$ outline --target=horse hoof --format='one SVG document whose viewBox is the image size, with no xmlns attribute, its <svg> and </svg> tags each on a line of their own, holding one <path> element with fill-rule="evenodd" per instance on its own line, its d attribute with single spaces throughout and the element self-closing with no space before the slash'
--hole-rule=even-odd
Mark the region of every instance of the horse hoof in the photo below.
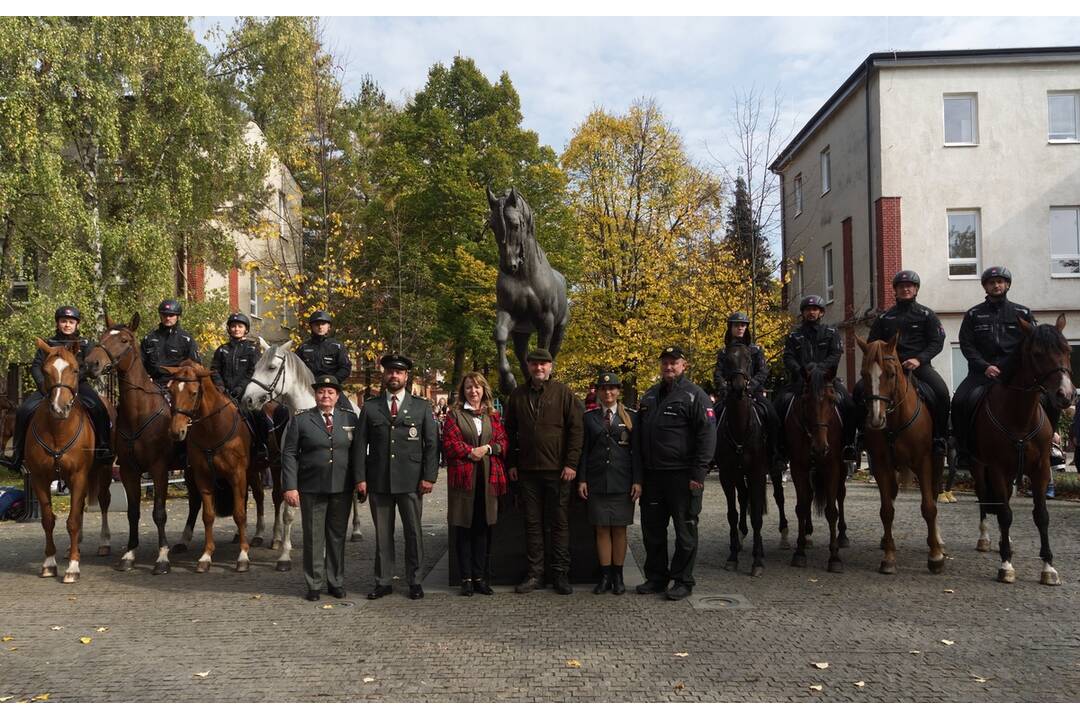
<svg viewBox="0 0 1080 720">
<path fill-rule="evenodd" d="M 43 567 L 40 573 L 40 577 L 45 578 L 52 578 L 57 576 L 57 570 L 55 566 L 51 566 L 49 567 Z"/>
<path fill-rule="evenodd" d="M 1056 570 L 1050 570 L 1048 571 L 1042 571 L 1040 578 L 1040 584 L 1050 586 L 1059 586 L 1061 583 L 1059 576 Z"/>
<path fill-rule="evenodd" d="M 235 533 L 231 541 L 230 540 L 231 544 L 238 544 L 240 541 L 240 537 L 238 533 Z"/>
<path fill-rule="evenodd" d="M 270 548 L 272 550 L 280 550 L 281 548 L 281 541 L 276 540 L 271 543 Z"/>
<path fill-rule="evenodd" d="M 795 567 L 804 568 L 807 566 L 807 559 L 805 555 L 799 555 L 797 554 L 792 557 L 791 566 Z"/>
<path fill-rule="evenodd" d="M 238 560 L 236 566 L 236 572 L 240 573 L 244 573 L 249 571 L 249 560 Z"/>
<path fill-rule="evenodd" d="M 751 570 L 750 576 L 754 578 L 759 578 L 763 576 L 764 571 L 764 567 L 761 565 L 754 565 Z"/>
<path fill-rule="evenodd" d="M 250 543 L 250 547 L 262 547 L 264 543 L 264 539 L 260 536 L 255 536 Z"/>
<path fill-rule="evenodd" d="M 845 535 L 841 535 L 838 539 L 838 546 L 841 548 L 847 548 L 850 546 L 850 542 L 849 538 Z"/>
<path fill-rule="evenodd" d="M 154 575 L 162 575 L 170 573 L 170 564 L 167 562 L 161 561 L 163 562 L 157 562 L 154 567 L 152 573 Z"/>
<path fill-rule="evenodd" d="M 879 567 L 879 573 L 889 575 L 896 574 L 896 566 L 894 562 L 882 561 Z"/>
<path fill-rule="evenodd" d="M 178 543 L 172 547 L 171 552 L 174 553 L 184 553 L 188 551 L 188 546 L 184 543 Z"/>
<path fill-rule="evenodd" d="M 945 560 L 943 556 L 943 558 L 937 560 L 931 559 L 928 560 L 928 567 L 929 571 L 933 574 L 940 574 L 943 572 L 945 564 Z"/>
<path fill-rule="evenodd" d="M 209 571 L 210 565 L 210 561 L 206 560 L 198 561 L 195 571 L 197 573 L 205 573 Z"/>
<path fill-rule="evenodd" d="M 106 556 L 110 555 L 111 551 L 111 547 L 108 545 L 103 545 L 98 547 L 97 552 L 97 556 Z"/>
<path fill-rule="evenodd" d="M 350 537 L 350 542 L 358 542 L 362 541 L 363 537 L 362 532 L 354 532 Z"/>
<path fill-rule="evenodd" d="M 936 501 L 939 504 L 953 502 L 949 498 L 948 493 L 942 492 L 938 494 Z"/>
<path fill-rule="evenodd" d="M 291 571 L 291 561 L 278 561 L 275 566 L 275 570 L 281 572 L 287 572 Z"/>
<path fill-rule="evenodd" d="M 80 576 L 80 572 L 69 572 L 64 575 L 62 582 L 65 584 L 72 584 L 78 581 Z"/>
<path fill-rule="evenodd" d="M 117 571 L 124 572 L 130 571 L 134 569 L 134 560 L 130 559 L 123 558 L 114 566 Z"/>
<path fill-rule="evenodd" d="M 789 533 L 787 529 L 780 529 L 780 542 L 779 547 L 782 549 L 788 549 L 791 547 L 789 537 Z"/>
<path fill-rule="evenodd" d="M 737 571 L 737 561 L 732 560 L 728 560 L 725 564 L 724 569 L 727 571 Z"/>
<path fill-rule="evenodd" d="M 998 581 L 1003 583 L 1010 584 L 1015 582 L 1015 569 L 999 569 L 997 577 Z"/>
<path fill-rule="evenodd" d="M 990 552 L 991 548 L 991 542 L 987 539 L 981 539 L 977 542 L 976 549 L 979 552 Z"/>
<path fill-rule="evenodd" d="M 843 565 L 841 560 L 829 560 L 827 568 L 828 572 L 835 573 L 843 573 L 844 571 Z"/>
<path fill-rule="evenodd" d="M 808 536 L 805 539 L 804 546 L 807 547 L 812 547 L 813 543 L 812 539 Z"/>
<path fill-rule="evenodd" d="M 748 528 L 744 528 L 740 527 L 740 530 L 741 536 L 745 538 L 748 534 Z"/>
</svg>

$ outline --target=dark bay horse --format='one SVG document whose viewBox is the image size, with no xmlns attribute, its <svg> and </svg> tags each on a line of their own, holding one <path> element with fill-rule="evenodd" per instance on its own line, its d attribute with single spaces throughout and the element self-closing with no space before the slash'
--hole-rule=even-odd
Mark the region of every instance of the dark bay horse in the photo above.
<svg viewBox="0 0 1080 720">
<path fill-rule="evenodd" d="M 39 338 L 36 342 L 38 348 L 47 353 L 42 365 L 45 399 L 30 418 L 24 463 L 30 474 L 32 489 L 41 507 L 43 528 L 46 536 L 45 558 L 40 573 L 41 578 L 57 576 L 56 548 L 53 537 L 56 517 L 51 505 L 51 485 L 53 481 L 62 481 L 70 488 L 71 498 L 67 527 L 70 539 L 69 564 L 63 576 L 63 583 L 75 583 L 80 577 L 80 539 L 86 502 L 97 500 L 103 514 L 101 548 L 108 549 L 107 513 L 109 502 L 110 464 L 94 462 L 95 435 L 89 414 L 78 400 L 79 367 L 76 355 L 78 345 L 52 347 Z"/>
<path fill-rule="evenodd" d="M 863 353 L 861 373 L 867 396 L 868 409 L 865 432 L 865 441 L 871 469 L 877 483 L 881 500 L 880 515 L 883 526 L 882 548 L 884 556 L 878 571 L 885 574 L 896 573 L 895 544 L 892 532 L 895 500 L 899 490 L 899 473 L 908 470 L 918 479 L 921 495 L 921 512 L 927 526 L 928 566 L 931 573 L 942 573 L 945 561 L 944 546 L 937 524 L 936 490 L 941 484 L 945 456 L 933 453 L 933 436 L 932 417 L 900 362 L 896 347 L 898 335 L 887 341 L 875 341 L 868 343 L 857 337 L 857 342 Z"/>
<path fill-rule="evenodd" d="M 186 359 L 180 366 L 162 366 L 162 370 L 171 376 L 168 386 L 174 412 L 170 427 L 173 439 L 187 441 L 188 469 L 201 498 L 205 535 L 204 551 L 196 566 L 196 572 L 203 573 L 209 570 L 215 545 L 213 527 L 216 514 L 232 514 L 239 536 L 240 551 L 236 565 L 236 572 L 249 571 L 248 544 L 246 530 L 246 500 L 249 480 L 260 482 L 250 463 L 251 434 L 235 404 L 216 388 L 211 379 L 210 371 L 201 365 Z"/>
<path fill-rule="evenodd" d="M 496 343 L 502 392 L 508 393 L 517 385 L 506 355 L 507 342 L 512 334 L 514 350 L 524 376 L 528 377 L 526 360 L 531 334 L 537 332 L 537 347 L 547 349 L 553 358 L 557 356 L 569 318 L 565 277 L 552 268 L 535 237 L 535 226 L 531 209 L 523 197 L 513 188 L 504 197 L 497 197 L 488 189 L 487 194 L 490 210 L 489 224 L 497 240 L 499 252 L 499 268 L 496 286 L 497 309 L 494 336 Z"/>
<path fill-rule="evenodd" d="M 989 514 L 997 515 L 1000 534 L 999 550 L 1001 561 L 997 580 L 1006 583 L 1015 582 L 1015 571 L 1011 563 L 1012 549 L 1009 533 L 1013 515 L 1009 504 L 1013 487 L 1025 474 L 1030 479 L 1033 501 L 1033 518 L 1040 534 L 1040 557 L 1044 561 L 1039 581 L 1045 585 L 1061 585 L 1059 575 L 1052 565 L 1053 556 L 1048 539 L 1049 518 L 1045 494 L 1050 480 L 1050 444 L 1054 431 L 1041 405 L 1041 396 L 1045 393 L 1062 409 L 1071 403 L 1074 393 L 1070 365 L 1070 347 L 1062 333 L 1066 323 L 1065 315 L 1060 314 L 1054 325 L 1033 325 L 1018 317 L 1019 323 L 1025 337 L 1017 349 L 1015 358 L 1017 369 L 1009 381 L 991 384 L 973 419 L 972 473 L 983 519 Z"/>
<path fill-rule="evenodd" d="M 717 427 L 716 463 L 727 502 L 727 513 L 730 529 L 730 551 L 724 569 L 737 570 L 738 555 L 741 548 L 739 498 L 748 498 L 753 539 L 753 556 L 751 576 L 760 578 L 764 569 L 764 554 L 761 530 L 763 516 L 765 512 L 768 457 L 763 419 L 755 409 L 753 396 L 748 391 L 752 359 L 749 346 L 737 344 L 725 350 L 732 371 Z"/>
<path fill-rule="evenodd" d="M 834 370 L 824 370 L 819 365 L 810 372 L 804 371 L 801 390 L 793 399 L 784 418 L 784 430 L 790 462 L 790 469 L 797 496 L 796 508 L 799 524 L 798 540 L 791 564 L 797 567 L 805 567 L 807 563 L 805 551 L 812 504 L 820 514 L 823 510 L 830 528 L 828 572 L 843 572 L 843 566 L 838 549 L 848 545 L 843 509 L 846 469 L 842 459 L 843 427 L 835 390 L 833 386 Z"/>
<path fill-rule="evenodd" d="M 119 387 L 119 405 L 115 436 L 117 457 L 121 478 L 125 488 L 136 487 L 134 503 L 129 493 L 128 513 L 130 519 L 134 511 L 135 524 L 129 536 L 128 548 L 116 567 L 122 571 L 133 570 L 138 543 L 139 489 L 142 473 L 150 474 L 154 488 L 154 505 L 152 514 L 158 533 L 158 553 L 153 572 L 156 576 L 170 571 L 169 546 L 166 535 L 168 475 L 174 459 L 174 444 L 169 432 L 172 413 L 164 392 L 150 377 L 144 367 L 135 334 L 140 324 L 140 316 L 136 312 L 127 325 L 114 323 L 106 313 L 105 319 L 106 327 L 97 344 L 86 355 L 87 369 L 93 377 L 100 377 L 111 370 L 116 373 Z"/>
</svg>

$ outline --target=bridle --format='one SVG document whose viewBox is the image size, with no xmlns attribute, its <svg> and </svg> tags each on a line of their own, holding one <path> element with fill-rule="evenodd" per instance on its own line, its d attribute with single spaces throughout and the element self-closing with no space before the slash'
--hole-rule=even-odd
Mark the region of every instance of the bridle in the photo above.
<svg viewBox="0 0 1080 720">
<path fill-rule="evenodd" d="M 885 396 L 873 394 L 866 396 L 868 400 L 885 402 L 886 427 L 881 429 L 889 440 L 891 453 L 891 444 L 898 436 L 915 423 L 921 413 L 923 402 L 917 390 L 912 386 L 912 382 L 907 377 L 901 364 L 901 371 L 896 378 L 903 376 L 906 384 L 914 391 L 916 402 L 914 413 L 898 428 L 888 428 L 888 417 L 905 404 L 907 393 L 904 393 L 897 401 L 896 396 L 900 394 L 900 385 L 899 381 L 894 382 L 892 396 Z M 887 361 L 900 362 L 897 356 L 883 354 L 880 358 L 882 362 Z"/>
<path fill-rule="evenodd" d="M 249 382 L 261 388 L 267 392 L 269 397 L 268 402 L 274 401 L 279 397 L 284 394 L 283 389 L 284 388 L 283 377 L 286 366 L 286 359 L 284 355 L 278 355 L 275 353 L 274 357 L 282 361 L 273 379 L 268 385 L 258 380 L 253 375 L 249 380 Z M 276 391 L 280 381 L 282 385 L 282 391 Z"/>
<path fill-rule="evenodd" d="M 190 410 L 180 409 L 178 403 L 174 403 L 174 412 L 189 418 L 188 430 L 197 423 L 210 419 L 228 407 L 235 407 L 232 402 L 227 400 L 223 402 L 216 408 L 206 415 L 198 415 L 203 397 L 203 391 L 202 378 L 196 377 L 194 381 L 200 383 L 195 398 L 195 402 Z M 208 448 L 202 446 L 190 435 L 187 439 L 189 444 L 204 452 L 207 467 L 212 470 L 214 466 L 214 459 L 217 452 L 234 437 L 239 427 L 240 413 L 238 409 L 232 415 L 232 426 L 229 432 L 224 434 L 216 444 Z M 187 379 L 182 382 L 192 382 Z"/>
</svg>

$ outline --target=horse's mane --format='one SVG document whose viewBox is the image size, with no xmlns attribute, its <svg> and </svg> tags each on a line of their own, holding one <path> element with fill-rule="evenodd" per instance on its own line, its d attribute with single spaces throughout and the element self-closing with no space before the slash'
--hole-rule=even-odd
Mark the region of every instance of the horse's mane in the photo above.
<svg viewBox="0 0 1080 720">
<path fill-rule="evenodd" d="M 1042 324 L 1034 327 L 1034 331 L 1029 337 L 1029 341 L 1032 347 L 1049 352 L 1070 353 L 1070 347 L 1061 332 L 1054 324 Z M 1023 352 L 1024 343 L 1017 347 L 1016 353 Z"/>
<path fill-rule="evenodd" d="M 498 210 L 492 212 L 493 221 L 492 226 L 498 236 L 505 238 L 507 232 L 504 213 L 511 195 L 515 196 L 515 201 L 511 206 L 518 210 L 521 215 L 526 227 L 525 250 L 526 255 L 533 255 L 538 263 L 547 263 L 546 255 L 536 239 L 535 232 L 535 225 L 531 207 L 521 194 L 512 189 L 506 196 L 498 198 Z M 498 222 L 498 227 L 495 226 L 494 222 Z"/>
<path fill-rule="evenodd" d="M 825 370 L 820 366 L 816 366 L 810 373 L 810 385 L 815 398 L 819 399 L 823 398 L 826 385 L 825 374 Z"/>
</svg>

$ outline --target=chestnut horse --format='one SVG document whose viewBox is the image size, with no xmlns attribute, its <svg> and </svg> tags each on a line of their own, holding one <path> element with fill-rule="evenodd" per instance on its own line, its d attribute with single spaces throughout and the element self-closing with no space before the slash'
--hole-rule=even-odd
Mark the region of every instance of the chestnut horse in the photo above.
<svg viewBox="0 0 1080 720">
<path fill-rule="evenodd" d="M 835 371 L 818 366 L 809 372 L 804 370 L 801 390 L 793 399 L 784 418 L 784 429 L 790 464 L 790 470 L 797 496 L 796 509 L 799 526 L 797 545 L 791 563 L 795 567 L 805 567 L 807 563 L 805 551 L 810 523 L 811 502 L 819 514 L 824 511 L 830 529 L 828 572 L 843 572 L 843 566 L 838 550 L 849 545 L 843 511 L 846 471 L 842 457 L 843 435 L 842 421 L 833 383 Z"/>
<path fill-rule="evenodd" d="M 1049 545 L 1046 494 L 1051 475 L 1049 450 L 1054 431 L 1041 405 L 1041 395 L 1047 394 L 1052 402 L 1063 408 L 1071 403 L 1074 393 L 1070 367 L 1071 349 L 1062 332 L 1066 323 L 1065 315 L 1060 314 L 1054 325 L 1033 325 L 1018 317 L 1024 338 L 1015 353 L 1016 370 L 1009 381 L 991 384 L 973 419 L 972 474 L 983 518 L 980 529 L 985 534 L 985 516 L 992 513 L 997 515 L 1000 534 L 999 550 L 1001 561 L 997 580 L 1006 583 L 1015 582 L 1015 571 L 1011 563 L 1012 549 L 1009 533 L 1013 515 L 1009 503 L 1013 486 L 1026 474 L 1030 481 L 1033 500 L 1033 518 L 1040 535 L 1040 557 L 1044 561 L 1039 581 L 1045 585 L 1061 585 L 1059 575 L 1052 565 L 1053 555 Z"/>
<path fill-rule="evenodd" d="M 171 435 L 176 440 L 186 440 L 189 471 L 201 498 L 205 535 L 203 553 L 196 566 L 196 572 L 203 573 L 209 570 L 215 545 L 213 528 L 216 512 L 232 514 L 239 536 L 240 550 L 236 565 L 236 572 L 249 571 L 248 543 L 246 529 L 246 501 L 249 479 L 256 483 L 260 480 L 250 464 L 251 434 L 236 405 L 216 388 L 211 379 L 210 370 L 188 359 L 178 366 L 162 366 L 162 370 L 171 376 L 168 386 L 174 412 L 170 426 Z"/>
<path fill-rule="evenodd" d="M 41 578 L 57 576 L 56 548 L 53 537 L 56 517 L 51 505 L 51 482 L 62 481 L 70 488 L 71 500 L 67 525 L 70 541 L 69 564 L 63 578 L 63 583 L 75 583 L 80 577 L 80 539 L 86 502 L 97 500 L 103 515 L 101 549 L 107 549 L 107 511 L 109 502 L 110 464 L 94 462 L 95 435 L 89 414 L 78 400 L 79 368 L 76 356 L 78 345 L 52 347 L 38 337 L 35 345 L 47 354 L 42 364 L 45 401 L 39 406 L 29 421 L 24 463 L 30 475 L 32 489 L 41 507 L 42 524 L 46 537 L 45 557 L 40 573 Z"/>
<path fill-rule="evenodd" d="M 768 454 L 763 420 L 755 410 L 753 398 L 748 389 L 752 359 L 749 347 L 740 343 L 726 349 L 732 371 L 717 427 L 716 463 L 727 502 L 727 512 L 730 530 L 730 547 L 725 569 L 732 571 L 737 569 L 739 552 L 741 548 L 739 499 L 748 497 L 753 538 L 751 577 L 761 577 L 764 569 L 764 554 L 761 530 L 763 516 L 765 512 L 768 465 Z"/>
<path fill-rule="evenodd" d="M 898 334 L 888 342 L 881 340 L 868 343 L 857 337 L 857 342 L 863 353 L 861 372 L 867 395 L 868 408 L 865 432 L 865 442 L 871 469 L 878 486 L 881 504 L 880 515 L 883 526 L 882 549 L 885 554 L 878 571 L 884 574 L 896 573 L 895 544 L 892 532 L 895 500 L 899 489 L 899 473 L 908 470 L 917 478 L 922 496 L 921 511 L 927 526 L 928 566 L 931 573 L 942 573 L 945 561 L 944 546 L 937 524 L 936 490 L 941 484 L 945 455 L 933 453 L 933 435 L 932 416 L 900 362 L 896 347 Z"/>
</svg>

